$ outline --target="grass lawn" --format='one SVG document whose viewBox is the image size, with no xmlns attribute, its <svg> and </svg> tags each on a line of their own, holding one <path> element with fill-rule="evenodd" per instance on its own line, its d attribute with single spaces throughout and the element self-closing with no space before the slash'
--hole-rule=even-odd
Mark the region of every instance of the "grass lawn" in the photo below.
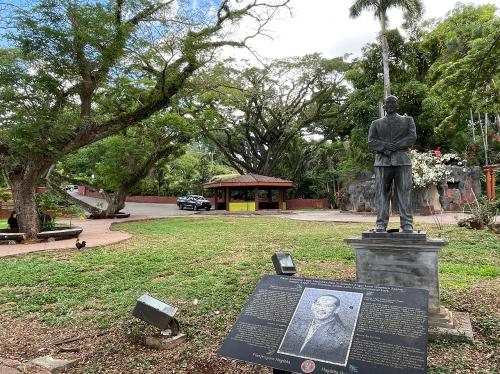
<svg viewBox="0 0 500 374">
<path fill-rule="evenodd" d="M 6 320 L 0 324 L 0 358 L 4 350 L 12 357 L 29 358 L 51 349 L 47 344 L 49 338 L 106 330 L 108 334 L 79 343 L 81 363 L 70 372 L 81 373 L 269 373 L 268 369 L 220 360 L 215 353 L 261 275 L 274 273 L 270 257 L 274 251 L 287 251 L 293 254 L 301 276 L 355 281 L 354 251 L 343 242 L 344 238 L 358 235 L 368 225 L 295 221 L 276 217 L 217 217 L 203 218 L 189 217 L 118 225 L 114 230 L 125 230 L 135 234 L 132 240 L 116 245 L 82 251 L 61 251 L 0 260 L 0 319 Z M 431 343 L 429 347 L 429 373 L 495 373 L 498 369 L 493 352 L 498 349 L 500 325 L 499 237 L 491 232 L 466 230 L 453 226 L 446 226 L 441 235 L 451 240 L 440 256 L 441 302 L 453 309 L 471 313 L 477 344 Z M 136 299 L 146 291 L 179 307 L 178 319 L 190 339 L 187 344 L 167 352 L 151 351 L 137 344 L 143 337 L 143 325 L 129 316 Z M 432 235 L 439 235 L 433 227 L 420 225 Z M 32 338 L 38 332 L 42 337 Z"/>
<path fill-rule="evenodd" d="M 3 221 L 2 219 L 0 222 L 0 229 L 3 229 L 8 227 L 7 220 Z"/>
</svg>

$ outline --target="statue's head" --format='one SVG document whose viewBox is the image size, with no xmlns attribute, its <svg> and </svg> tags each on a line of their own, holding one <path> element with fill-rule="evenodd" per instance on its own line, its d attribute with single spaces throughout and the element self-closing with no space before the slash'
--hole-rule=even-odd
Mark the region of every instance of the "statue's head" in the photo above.
<svg viewBox="0 0 500 374">
<path fill-rule="evenodd" d="M 399 109 L 399 102 L 397 97 L 392 95 L 388 95 L 384 100 L 384 104 L 383 106 L 387 114 L 392 114 L 396 113 Z"/>
</svg>

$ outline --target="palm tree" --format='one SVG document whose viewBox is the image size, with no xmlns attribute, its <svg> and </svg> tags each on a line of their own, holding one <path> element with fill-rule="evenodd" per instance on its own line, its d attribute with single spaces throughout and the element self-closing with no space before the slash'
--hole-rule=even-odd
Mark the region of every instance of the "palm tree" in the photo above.
<svg viewBox="0 0 500 374">
<path fill-rule="evenodd" d="M 391 92 L 390 87 L 389 64 L 389 48 L 387 40 L 386 28 L 388 23 L 387 10 L 390 8 L 401 8 L 404 12 L 404 17 L 406 21 L 418 19 L 423 15 L 423 4 L 422 0 L 355 0 L 353 4 L 350 8 L 350 18 L 357 18 L 365 10 L 372 11 L 375 17 L 379 20 L 381 26 L 380 41 L 381 39 L 384 80 L 384 97 L 390 96 Z"/>
</svg>

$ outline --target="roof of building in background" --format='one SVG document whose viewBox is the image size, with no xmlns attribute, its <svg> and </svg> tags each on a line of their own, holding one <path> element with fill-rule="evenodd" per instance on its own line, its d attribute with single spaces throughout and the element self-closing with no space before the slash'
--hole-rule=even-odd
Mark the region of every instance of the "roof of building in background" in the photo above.
<svg viewBox="0 0 500 374">
<path fill-rule="evenodd" d="M 249 174 L 241 175 L 239 176 L 212 182 L 206 183 L 202 186 L 206 189 L 209 189 L 225 187 L 257 186 L 280 187 L 293 187 L 293 181 L 250 173 Z"/>
</svg>

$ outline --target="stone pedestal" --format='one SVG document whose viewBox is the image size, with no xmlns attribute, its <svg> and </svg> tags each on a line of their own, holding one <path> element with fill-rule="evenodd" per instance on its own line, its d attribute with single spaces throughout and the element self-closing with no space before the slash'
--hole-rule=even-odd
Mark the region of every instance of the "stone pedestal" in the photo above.
<svg viewBox="0 0 500 374">
<path fill-rule="evenodd" d="M 438 238 L 427 238 L 425 233 L 383 233 L 365 232 L 362 237 L 351 238 L 345 239 L 356 251 L 356 273 L 358 282 L 365 283 L 425 289 L 429 291 L 429 331 L 431 339 L 443 334 L 458 337 L 463 337 L 472 341 L 472 332 L 469 319 L 468 328 L 458 331 L 459 325 L 465 325 L 454 320 L 453 316 L 455 312 L 451 312 L 440 306 L 439 295 L 439 278 L 438 255 L 442 248 L 449 243 L 446 239 Z"/>
</svg>

